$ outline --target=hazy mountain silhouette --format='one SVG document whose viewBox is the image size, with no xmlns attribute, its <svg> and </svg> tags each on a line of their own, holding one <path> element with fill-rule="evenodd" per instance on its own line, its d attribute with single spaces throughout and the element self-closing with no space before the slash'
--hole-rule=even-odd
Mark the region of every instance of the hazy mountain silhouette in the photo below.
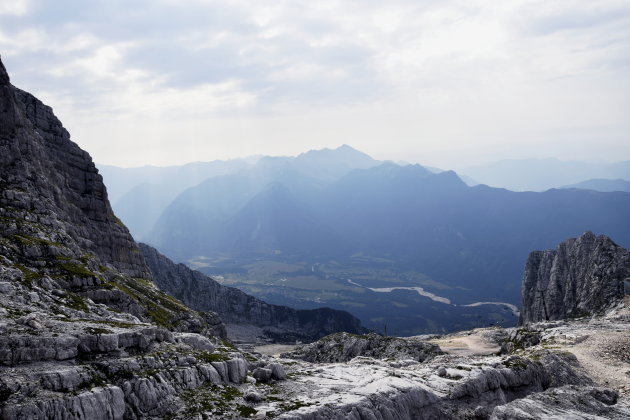
<svg viewBox="0 0 630 420">
<path fill-rule="evenodd" d="M 534 249 L 548 248 L 566 238 L 591 230 L 615 236 L 624 247 L 630 245 L 630 193 L 606 193 L 573 189 L 553 189 L 542 193 L 516 192 L 484 186 L 468 187 L 452 170 L 435 174 L 418 165 L 399 166 L 390 162 L 367 169 L 356 169 L 337 181 L 327 184 L 298 173 L 292 168 L 265 172 L 252 171 L 207 181 L 181 194 L 164 212 L 151 239 L 158 248 L 180 259 L 225 252 L 235 256 L 249 254 L 267 255 L 280 252 L 288 257 L 346 259 L 357 253 L 374 256 L 386 256 L 399 266 L 411 267 L 428 275 L 435 280 L 446 284 L 468 288 L 471 296 L 490 296 L 517 301 L 524 255 Z"/>
<path fill-rule="evenodd" d="M 129 168 L 125 168 L 108 165 L 97 164 L 99 172 L 103 177 L 108 189 L 108 197 L 111 202 L 117 202 L 128 192 L 142 184 L 151 184 L 158 185 L 169 191 L 174 190 L 178 193 L 201 182 L 210 177 L 231 174 L 247 168 L 258 161 L 258 157 L 223 161 L 219 160 L 208 162 L 195 162 L 183 165 L 162 167 L 154 166 L 148 166 Z"/>
<path fill-rule="evenodd" d="M 585 181 L 570 185 L 564 186 L 560 188 L 575 188 L 592 190 L 604 192 L 610 192 L 617 191 L 630 192 L 630 181 L 622 179 L 590 179 Z"/>
<path fill-rule="evenodd" d="M 117 201 L 115 206 L 118 217 L 122 219 L 134 237 L 138 239 L 144 237 L 153 227 L 163 211 L 168 205 L 179 193 L 179 188 L 169 188 L 163 185 L 148 183 L 144 183 L 135 186 L 127 192 Z"/>
<path fill-rule="evenodd" d="M 152 232 L 147 237 L 150 242 L 160 245 L 162 250 L 177 258 L 225 250 L 239 244 L 248 250 L 257 249 L 263 251 L 260 245 L 244 245 L 241 239 L 247 236 L 245 229 L 253 224 L 247 222 L 248 218 L 274 217 L 281 212 L 285 215 L 285 220 L 289 220 L 293 217 L 300 217 L 305 210 L 295 208 L 297 202 L 310 203 L 326 185 L 324 181 L 303 175 L 295 166 L 292 161 L 279 158 L 258 165 L 251 169 L 227 176 L 210 178 L 198 185 L 185 191 L 168 206 L 158 220 Z M 271 219 L 268 218 L 263 227 L 269 240 Z M 265 252 L 273 252 L 274 248 L 270 242 L 266 242 Z M 282 208 L 296 211 L 294 216 Z M 254 233 L 250 232 L 253 238 L 263 238 Z M 258 216 L 252 208 L 262 212 Z M 276 229 L 282 228 L 282 224 L 276 224 Z M 240 220 L 241 225 L 233 220 Z M 182 219 L 188 220 L 182 224 Z"/>
<path fill-rule="evenodd" d="M 603 164 L 599 164 L 575 161 L 563 161 L 553 158 L 546 159 L 525 159 L 503 160 L 483 165 L 473 166 L 461 169 L 461 174 L 469 177 L 480 183 L 495 187 L 506 188 L 515 191 L 542 191 L 564 185 L 572 184 L 593 178 L 616 179 L 630 179 L 630 161 Z"/>
<path fill-rule="evenodd" d="M 225 161 L 197 162 L 181 166 L 161 167 L 149 166 L 134 168 L 122 168 L 104 165 L 99 165 L 99 169 L 108 186 L 109 197 L 116 212 L 127 226 L 135 238 L 144 240 L 166 207 L 182 192 L 210 178 L 228 175 L 249 169 L 260 175 L 276 171 L 292 171 L 297 174 L 328 182 L 336 180 L 355 168 L 369 168 L 381 163 L 347 145 L 343 145 L 335 149 L 312 150 L 294 157 L 255 157 Z"/>
</svg>

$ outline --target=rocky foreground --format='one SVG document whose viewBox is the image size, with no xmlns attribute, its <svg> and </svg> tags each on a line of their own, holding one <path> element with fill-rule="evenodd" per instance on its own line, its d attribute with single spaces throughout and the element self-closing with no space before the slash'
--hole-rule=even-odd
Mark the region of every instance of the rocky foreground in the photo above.
<svg viewBox="0 0 630 420">
<path fill-rule="evenodd" d="M 258 388 L 264 401 L 255 406 L 258 417 L 273 416 L 284 419 L 435 419 L 446 418 L 539 419 L 556 418 L 588 419 L 603 418 L 630 419 L 630 366 L 628 356 L 630 340 L 630 313 L 627 308 L 620 308 L 603 317 L 533 324 L 526 327 L 506 329 L 497 328 L 476 330 L 443 336 L 421 337 L 441 346 L 429 358 L 422 361 L 406 356 L 409 350 L 402 345 L 400 354 L 392 354 L 386 346 L 392 339 L 381 337 L 383 353 L 377 355 L 365 342 L 371 340 L 369 336 L 337 335 L 303 347 L 283 356 L 312 358 L 317 349 L 325 349 L 332 340 L 337 349 L 365 349 L 372 357 L 357 356 L 344 363 L 311 363 L 296 359 L 281 358 L 290 379 L 271 387 Z M 394 340 L 416 342 L 419 338 Z M 331 354 L 324 351 L 321 357 Z"/>
</svg>

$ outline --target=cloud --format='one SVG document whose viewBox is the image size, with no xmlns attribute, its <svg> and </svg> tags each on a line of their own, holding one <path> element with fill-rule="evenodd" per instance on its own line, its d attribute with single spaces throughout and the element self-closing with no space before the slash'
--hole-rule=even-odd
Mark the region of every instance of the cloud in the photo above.
<svg viewBox="0 0 630 420">
<path fill-rule="evenodd" d="M 78 127 L 91 127 L 101 119 L 104 126 L 133 117 L 151 124 L 168 117 L 187 124 L 196 119 L 201 127 L 227 139 L 235 135 L 234 121 L 260 128 L 273 140 L 266 144 L 252 140 L 250 153 L 263 152 L 295 138 L 303 138 L 296 123 L 333 125 L 318 132 L 333 146 L 357 138 L 375 154 L 392 159 L 406 158 L 411 148 L 434 150 L 436 160 L 475 143 L 479 150 L 503 150 L 508 139 L 523 138 L 534 132 L 538 146 L 558 135 L 559 126 L 570 132 L 580 131 L 578 127 L 602 127 L 603 133 L 622 132 L 629 109 L 630 7 L 626 1 L 534 0 L 489 1 L 425 0 L 360 1 L 234 0 L 93 1 L 64 0 L 0 3 L 0 51 L 17 84 L 41 96 Z M 310 147 L 317 142 L 313 139 L 294 144 L 296 149 Z M 390 128 L 388 146 L 378 146 L 378 136 L 387 137 Z M 166 131 L 176 138 L 177 124 L 174 120 Z M 226 131 L 220 132 L 206 126 L 209 120 Z M 386 155 L 398 149 L 402 157 Z M 93 142 L 104 141 L 97 133 Z M 240 149 L 248 149 L 244 138 Z"/>
<path fill-rule="evenodd" d="M 27 13 L 29 9 L 29 5 L 30 1 L 26 0 L 0 0 L 0 15 L 23 15 Z"/>
</svg>

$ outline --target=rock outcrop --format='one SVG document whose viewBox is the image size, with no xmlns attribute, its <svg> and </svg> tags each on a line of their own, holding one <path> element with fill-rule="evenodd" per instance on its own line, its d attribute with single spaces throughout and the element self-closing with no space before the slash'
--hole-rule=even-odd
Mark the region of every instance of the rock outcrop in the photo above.
<svg viewBox="0 0 630 420">
<path fill-rule="evenodd" d="M 525 420 L 535 418 L 560 418 L 587 419 L 594 418 L 617 419 L 625 419 L 628 415 L 628 407 L 617 405 L 618 394 L 610 389 L 594 387 L 582 387 L 570 385 L 551 389 L 544 392 L 535 393 L 525 398 L 519 399 L 493 409 L 491 420 Z"/>
<path fill-rule="evenodd" d="M 362 335 L 343 333 L 337 333 L 325 337 L 313 343 L 300 346 L 292 352 L 284 354 L 282 356 L 318 363 L 331 363 L 346 362 L 356 357 L 361 356 L 379 359 L 402 360 L 412 360 L 422 362 L 443 353 L 437 345 L 414 338 L 387 337 L 374 333 Z"/>
<path fill-rule="evenodd" d="M 630 253 L 605 236 L 596 236 L 589 231 L 576 238 L 570 239 L 558 245 L 557 250 L 535 251 L 530 254 L 526 264 L 524 278 L 522 285 L 522 307 L 520 323 L 524 323 L 571 318 L 600 314 L 622 302 L 624 298 L 624 279 L 630 278 Z"/>
<path fill-rule="evenodd" d="M 262 327 L 266 335 L 279 341 L 314 340 L 326 335 L 341 331 L 360 334 L 364 332 L 359 320 L 347 312 L 327 308 L 300 310 L 278 305 L 272 305 L 251 296 L 235 288 L 223 286 L 211 278 L 182 264 L 176 264 L 153 248 L 140 242 L 139 246 L 151 272 L 156 285 L 192 308 L 203 311 L 213 311 L 219 314 L 225 323 L 246 324 Z"/>
</svg>

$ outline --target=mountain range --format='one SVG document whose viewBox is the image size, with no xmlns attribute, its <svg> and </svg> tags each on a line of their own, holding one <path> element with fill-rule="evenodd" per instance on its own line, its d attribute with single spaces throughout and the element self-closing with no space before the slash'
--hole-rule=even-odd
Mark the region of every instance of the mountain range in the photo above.
<svg viewBox="0 0 630 420">
<path fill-rule="evenodd" d="M 415 286 L 460 305 L 486 301 L 517 304 L 523 256 L 535 249 L 551 247 L 556 243 L 587 230 L 615 236 L 626 247 L 630 242 L 630 226 L 625 215 L 630 207 L 630 194 L 616 191 L 622 181 L 601 180 L 538 192 L 518 192 L 476 184 L 470 178 L 456 173 L 418 165 L 378 161 L 346 144 L 336 149 L 311 150 L 294 157 L 255 156 L 249 159 L 190 164 L 180 167 L 102 168 L 105 181 L 119 197 L 113 207 L 137 240 L 143 240 L 170 257 L 275 304 L 287 304 L 303 308 L 316 308 L 323 304 L 356 313 L 369 328 L 379 328 L 389 322 L 391 331 L 404 335 L 500 322 L 515 322 L 514 316 L 489 305 L 477 308 L 445 307 L 449 315 L 437 322 L 434 307 L 443 303 L 412 292 Z M 548 160 L 505 161 L 486 167 L 486 174 L 502 169 L 506 184 L 518 179 L 538 187 L 565 185 L 564 180 L 589 178 L 599 174 L 625 176 L 626 161 L 609 166 Z M 386 295 L 372 290 L 392 287 L 413 288 L 404 293 L 400 288 Z M 414 324 L 407 321 L 410 315 L 423 317 Z M 387 321 L 376 315 L 383 312 L 392 315 Z M 481 172 L 472 172 L 470 176 L 484 179 Z"/>
<path fill-rule="evenodd" d="M 461 286 L 476 284 L 512 291 L 516 299 L 522 261 L 517 257 L 537 248 L 548 247 L 561 240 L 589 229 L 616 235 L 622 244 L 630 244 L 630 224 L 626 217 L 630 204 L 630 194 L 555 189 L 540 193 L 515 192 L 483 186 L 467 187 L 452 170 L 434 174 L 418 165 L 399 166 L 392 163 L 385 163 L 371 168 L 354 170 L 335 182 L 325 185 L 290 168 L 271 170 L 267 167 L 211 179 L 182 193 L 165 209 L 148 240 L 180 261 L 200 255 L 228 254 L 261 256 L 281 253 L 289 257 L 330 259 L 348 258 L 357 253 L 390 258 L 420 270 L 438 281 Z"/>
<path fill-rule="evenodd" d="M 544 248 L 588 230 L 616 237 L 622 246 L 630 245 L 630 194 L 623 192 L 602 192 L 578 189 L 551 189 L 544 192 L 517 192 L 480 185 L 469 188 L 454 171 L 432 172 L 419 165 L 402 166 L 391 162 L 365 161 L 367 168 L 348 170 L 348 164 L 334 176 L 314 176 L 290 159 L 270 159 L 234 174 L 210 178 L 182 193 L 168 205 L 145 240 L 173 259 L 186 262 L 210 276 L 222 276 L 244 290 L 273 303 L 308 308 L 323 304 L 353 312 L 371 329 L 389 322 L 390 330 L 403 335 L 462 327 L 460 320 L 469 319 L 468 327 L 476 325 L 480 316 L 485 324 L 496 322 L 515 322 L 511 315 L 497 313 L 495 307 L 485 306 L 485 312 L 463 312 L 463 307 L 443 307 L 450 315 L 437 322 L 434 307 L 442 308 L 442 303 L 414 293 L 413 287 L 421 287 L 458 305 L 487 301 L 518 304 L 523 262 L 522 257 L 535 249 Z M 289 264 L 292 268 L 259 273 L 264 261 L 268 264 Z M 411 316 L 420 316 L 424 319 L 413 326 L 407 320 Z M 373 289 L 400 288 L 385 295 Z M 377 315 L 385 312 L 392 316 L 386 320 Z M 350 148 L 344 147 L 344 154 L 351 155 Z M 353 287 L 349 280 L 363 287 Z"/>
<path fill-rule="evenodd" d="M 574 188 L 583 189 L 606 192 L 612 192 L 617 191 L 630 192 L 630 181 L 622 179 L 590 179 L 575 184 L 563 186 L 562 188 Z"/>
</svg>

